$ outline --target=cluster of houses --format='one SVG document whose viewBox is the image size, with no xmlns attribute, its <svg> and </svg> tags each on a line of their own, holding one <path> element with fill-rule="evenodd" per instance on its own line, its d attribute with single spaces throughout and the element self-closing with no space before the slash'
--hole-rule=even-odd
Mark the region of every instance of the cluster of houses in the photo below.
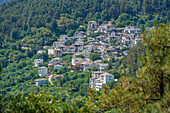
<svg viewBox="0 0 170 113">
<path fill-rule="evenodd" d="M 124 28 L 116 28 L 109 22 L 104 22 L 100 25 L 95 21 L 90 21 L 88 22 L 87 31 L 85 32 L 81 31 L 77 32 L 76 31 L 72 37 L 68 37 L 67 35 L 60 35 L 58 41 L 54 42 L 52 47 L 45 46 L 44 48 L 48 48 L 48 55 L 56 57 L 57 58 L 53 58 L 48 64 L 48 67 L 39 67 L 39 64 L 44 62 L 43 61 L 42 59 L 35 59 L 34 62 L 35 67 L 38 67 L 39 76 L 45 76 L 50 74 L 52 68 L 59 70 L 63 68 L 64 63 L 61 58 L 62 56 L 67 55 L 72 55 L 72 66 L 79 65 L 80 67 L 78 71 L 87 71 L 94 67 L 94 66 L 98 68 L 100 70 L 96 72 L 92 72 L 92 77 L 90 80 L 90 87 L 94 88 L 97 90 L 102 87 L 103 83 L 104 84 L 111 80 L 109 79 L 114 79 L 114 75 L 113 75 L 106 73 L 106 71 L 108 64 L 106 63 L 101 63 L 104 59 L 109 61 L 110 57 L 110 56 L 114 56 L 117 60 L 127 55 L 127 51 L 129 47 L 133 47 L 134 46 L 138 43 L 142 41 L 141 36 L 140 38 L 141 29 L 135 26 L 128 26 Z M 89 59 L 89 55 L 92 53 L 98 53 L 102 59 L 100 60 L 93 61 Z M 44 50 L 40 50 L 36 52 L 39 54 L 46 53 L 46 51 Z M 66 45 L 66 41 L 70 41 L 75 42 L 70 45 Z M 148 33 L 151 29 L 155 29 L 152 27 L 148 28 L 147 27 Z M 83 58 L 77 58 L 78 54 L 83 56 Z M 99 34 L 94 37 L 93 34 Z M 86 37 L 86 42 L 85 40 Z"/>
<path fill-rule="evenodd" d="M 34 66 L 37 67 L 38 67 L 38 72 L 40 77 L 43 76 L 49 76 L 51 73 L 53 69 L 53 68 L 58 70 L 62 69 L 63 64 L 64 65 L 61 58 L 53 58 L 50 62 L 49 60 L 48 67 L 43 67 L 45 66 L 39 67 L 39 64 L 43 64 L 43 59 L 34 59 Z M 48 80 L 44 78 L 42 79 L 36 79 L 35 82 L 36 87 L 37 86 L 41 86 L 48 83 Z M 56 77 L 55 77 L 53 78 L 58 78 Z"/>
<path fill-rule="evenodd" d="M 88 58 L 76 58 L 76 55 L 78 54 L 74 55 L 73 54 L 72 60 L 72 64 L 73 66 L 78 65 L 80 66 L 80 70 L 77 71 L 83 71 L 81 72 L 87 71 L 91 69 L 95 66 L 97 68 L 101 71 L 106 71 L 106 70 L 108 66 L 108 64 L 106 63 L 102 63 L 101 64 L 102 60 L 99 60 L 93 61 Z M 82 53 L 77 53 L 80 54 Z"/>
</svg>

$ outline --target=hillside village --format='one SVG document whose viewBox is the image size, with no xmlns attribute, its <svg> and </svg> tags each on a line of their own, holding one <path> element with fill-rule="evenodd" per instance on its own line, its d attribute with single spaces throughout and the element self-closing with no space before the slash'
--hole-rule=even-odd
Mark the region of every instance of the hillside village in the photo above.
<svg viewBox="0 0 170 113">
<path fill-rule="evenodd" d="M 39 76 L 53 76 L 56 80 L 65 77 L 62 75 L 53 75 L 52 71 L 53 69 L 57 70 L 61 70 L 64 65 L 70 63 L 68 62 L 64 61 L 63 62 L 61 57 L 68 55 L 72 55 L 71 64 L 69 68 L 72 72 L 76 71 L 77 72 L 82 72 L 91 70 L 92 68 L 96 68 L 96 71 L 92 71 L 92 76 L 89 81 L 89 86 L 98 90 L 105 84 L 111 80 L 113 78 L 116 82 L 117 80 L 118 79 L 114 79 L 114 75 L 107 73 L 107 70 L 109 66 L 109 64 L 102 61 L 108 61 L 112 58 L 116 59 L 120 59 L 129 54 L 128 53 L 129 48 L 133 47 L 134 46 L 138 43 L 142 41 L 141 36 L 140 38 L 141 29 L 135 26 L 127 26 L 124 28 L 116 28 L 109 22 L 104 22 L 100 25 L 95 21 L 90 21 L 88 22 L 87 31 L 85 32 L 81 31 L 75 32 L 73 36 L 71 37 L 66 36 L 68 35 L 60 35 L 60 36 L 57 42 L 53 42 L 53 47 L 45 46 L 44 45 L 44 50 L 41 50 L 37 51 L 37 54 L 41 54 L 47 52 L 45 49 L 48 49 L 48 56 L 52 56 L 52 60 L 48 62 L 48 67 L 40 67 L 39 64 L 43 64 L 44 63 L 43 59 L 36 59 L 34 60 L 34 64 L 38 69 Z M 48 83 L 48 79 L 43 78 L 39 79 L 36 79 L 35 82 L 36 82 L 36 86 L 41 86 Z M 146 29 L 148 32 L 152 29 L 154 29 L 154 27 L 149 27 Z M 50 79 L 49 82 L 52 84 Z M 113 63 L 111 66 L 114 65 Z"/>
</svg>

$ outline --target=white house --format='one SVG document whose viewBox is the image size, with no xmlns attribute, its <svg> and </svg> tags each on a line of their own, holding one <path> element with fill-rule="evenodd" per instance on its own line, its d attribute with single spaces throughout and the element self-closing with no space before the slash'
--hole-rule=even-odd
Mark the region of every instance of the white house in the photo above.
<svg viewBox="0 0 170 113">
<path fill-rule="evenodd" d="M 100 78 L 99 78 L 95 80 L 95 89 L 97 90 L 101 89 L 104 84 L 103 81 L 102 83 Z"/>
<path fill-rule="evenodd" d="M 61 42 L 55 42 L 53 43 L 53 47 L 57 48 L 62 45 L 65 45 L 65 42 L 63 41 Z"/>
<path fill-rule="evenodd" d="M 110 82 L 111 79 L 114 79 L 114 75 L 108 73 L 104 71 L 93 71 L 92 74 L 92 76 L 89 81 L 89 87 L 94 88 L 97 90 L 100 90 L 98 89 L 102 88 L 102 86 L 108 82 Z"/>
<path fill-rule="evenodd" d="M 43 86 L 44 84 L 48 84 L 48 80 L 44 78 L 40 79 L 36 79 L 35 81 L 35 85 L 38 86 Z"/>
<path fill-rule="evenodd" d="M 104 71 L 92 71 L 92 77 L 95 78 L 99 78 L 100 76 L 101 75 L 105 73 Z"/>
<path fill-rule="evenodd" d="M 125 28 L 124 32 L 127 33 L 140 33 L 141 31 L 142 30 L 137 27 L 133 26 L 128 26 L 126 27 Z"/>
<path fill-rule="evenodd" d="M 95 38 L 89 37 L 87 38 L 88 42 L 95 42 Z"/>
<path fill-rule="evenodd" d="M 62 57 L 62 50 L 60 49 L 56 49 L 56 47 L 53 51 L 54 56 Z"/>
<path fill-rule="evenodd" d="M 69 37 L 66 35 L 60 35 L 60 39 L 65 39 Z"/>
<path fill-rule="evenodd" d="M 96 21 L 89 21 L 88 24 L 87 29 L 94 29 L 98 27 L 98 25 Z"/>
<path fill-rule="evenodd" d="M 87 30 L 86 33 L 88 35 L 92 34 L 94 32 L 92 31 Z"/>
<path fill-rule="evenodd" d="M 40 76 L 44 76 L 48 75 L 48 68 L 46 67 L 39 67 L 38 71 L 39 75 Z"/>
<path fill-rule="evenodd" d="M 108 66 L 108 64 L 106 63 L 100 63 L 99 66 L 100 71 L 106 71 L 106 70 Z"/>
<path fill-rule="evenodd" d="M 38 50 L 37 53 L 38 54 L 46 53 L 46 51 L 44 50 Z"/>
<path fill-rule="evenodd" d="M 89 87 L 91 88 L 95 88 L 95 82 L 96 78 L 90 78 L 89 81 Z"/>
<path fill-rule="evenodd" d="M 40 62 L 42 65 L 43 63 L 43 59 L 34 59 L 34 63 L 35 67 L 39 67 Z"/>
<path fill-rule="evenodd" d="M 54 50 L 52 49 L 48 49 L 48 55 L 53 55 L 54 54 Z"/>
<path fill-rule="evenodd" d="M 90 52 L 85 50 L 86 51 L 82 51 L 82 56 L 83 54 L 84 58 L 88 58 L 90 54 Z"/>
<path fill-rule="evenodd" d="M 55 65 L 58 63 L 61 63 L 62 61 L 62 59 L 60 58 L 54 58 L 50 61 L 49 62 L 50 64 Z"/>
<path fill-rule="evenodd" d="M 83 71 L 83 72 L 88 70 L 92 68 L 94 65 L 92 61 L 85 61 L 81 63 L 81 67 Z"/>
<path fill-rule="evenodd" d="M 110 74 L 106 72 L 102 74 L 101 74 L 99 78 L 95 80 L 95 89 L 98 90 L 101 88 L 102 88 L 103 85 L 109 82 L 110 82 L 111 79 L 114 79 L 114 75 Z"/>
<path fill-rule="evenodd" d="M 85 60 L 83 58 L 72 58 L 72 65 L 80 64 Z"/>
<path fill-rule="evenodd" d="M 108 82 L 110 82 L 111 79 L 114 79 L 114 75 L 113 75 L 109 73 L 106 72 L 101 75 L 100 76 L 101 82 L 105 83 L 104 84 Z"/>
</svg>

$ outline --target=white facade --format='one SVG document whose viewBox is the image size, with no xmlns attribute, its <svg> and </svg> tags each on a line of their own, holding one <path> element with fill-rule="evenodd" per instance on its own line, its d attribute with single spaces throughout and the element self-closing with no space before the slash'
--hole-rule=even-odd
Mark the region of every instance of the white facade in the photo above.
<svg viewBox="0 0 170 113">
<path fill-rule="evenodd" d="M 46 53 L 46 51 L 44 50 L 38 50 L 37 53 L 38 54 Z"/>
<path fill-rule="evenodd" d="M 100 76 L 101 82 L 105 83 L 104 84 L 108 82 L 110 82 L 111 79 L 114 79 L 114 75 L 110 74 L 106 72 L 107 73 L 105 73 Z"/>
<path fill-rule="evenodd" d="M 83 71 L 83 72 L 88 70 L 92 68 L 94 66 L 93 62 L 89 61 L 83 61 L 85 62 L 81 63 L 81 67 Z"/>
<path fill-rule="evenodd" d="M 98 27 L 98 25 L 96 21 L 89 21 L 88 24 L 87 29 L 94 29 Z"/>
<path fill-rule="evenodd" d="M 103 71 L 93 71 L 92 74 L 92 76 L 89 81 L 89 87 L 94 88 L 97 90 L 100 90 L 98 89 L 102 88 L 102 86 L 108 82 L 110 82 L 111 79 L 114 79 L 114 75 L 108 73 Z"/>
<path fill-rule="evenodd" d="M 53 55 L 54 54 L 54 50 L 52 49 L 48 49 L 48 55 Z"/>
<path fill-rule="evenodd" d="M 102 83 L 100 79 L 96 79 L 95 82 L 95 89 L 97 90 L 101 89 L 104 84 Z"/>
<path fill-rule="evenodd" d="M 39 76 L 44 76 L 48 75 L 48 68 L 46 67 L 39 67 L 38 72 L 39 72 Z"/>
<path fill-rule="evenodd" d="M 85 60 L 83 58 L 72 58 L 72 65 L 80 64 Z"/>
<path fill-rule="evenodd" d="M 131 33 L 140 33 L 141 31 L 142 30 L 137 27 L 133 26 L 128 26 L 126 27 L 125 28 L 124 32 Z"/>
</svg>

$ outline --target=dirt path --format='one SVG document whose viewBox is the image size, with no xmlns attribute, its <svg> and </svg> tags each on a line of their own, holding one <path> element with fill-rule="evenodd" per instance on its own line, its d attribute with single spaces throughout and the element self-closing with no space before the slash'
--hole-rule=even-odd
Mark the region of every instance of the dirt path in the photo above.
<svg viewBox="0 0 170 113">
<path fill-rule="evenodd" d="M 52 75 L 53 74 L 51 74 L 48 79 L 48 80 L 52 86 L 53 85 L 54 85 L 52 81 L 51 82 Z M 54 86 L 57 88 L 61 88 L 63 87 L 58 87 Z"/>
<path fill-rule="evenodd" d="M 48 79 L 48 80 L 51 84 L 52 86 L 53 84 L 51 80 L 52 76 L 52 74 L 51 74 Z"/>
</svg>

